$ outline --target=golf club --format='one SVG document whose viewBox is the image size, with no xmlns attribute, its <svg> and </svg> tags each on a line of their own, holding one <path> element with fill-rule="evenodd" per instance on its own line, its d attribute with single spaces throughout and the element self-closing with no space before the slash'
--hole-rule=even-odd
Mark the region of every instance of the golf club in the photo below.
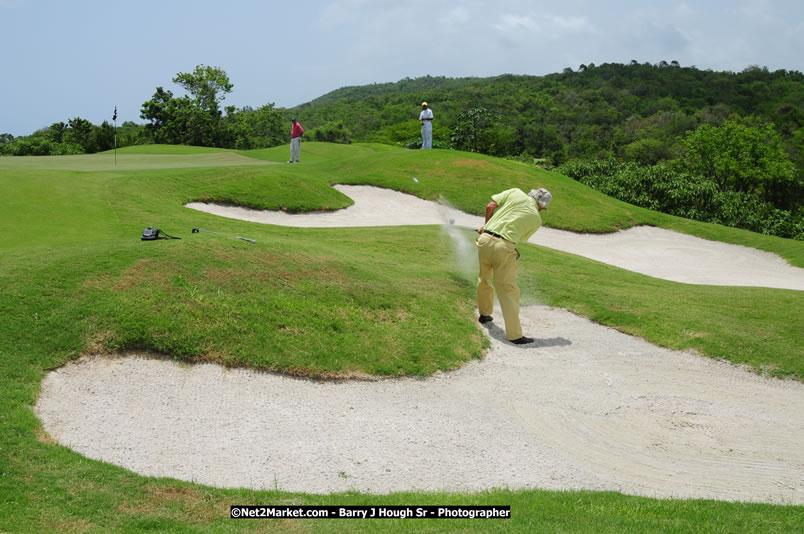
<svg viewBox="0 0 804 534">
<path fill-rule="evenodd" d="M 232 236 L 225 234 L 220 233 L 199 228 L 193 228 L 191 233 L 195 233 L 204 232 L 209 233 L 226 237 L 230 237 L 252 243 L 256 243 L 257 242 L 253 239 L 237 236 Z"/>
</svg>

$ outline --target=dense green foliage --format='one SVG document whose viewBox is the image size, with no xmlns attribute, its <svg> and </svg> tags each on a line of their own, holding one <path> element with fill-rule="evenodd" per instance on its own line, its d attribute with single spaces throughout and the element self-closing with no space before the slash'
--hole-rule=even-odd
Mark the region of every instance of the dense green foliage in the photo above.
<svg viewBox="0 0 804 534">
<path fill-rule="evenodd" d="M 193 73 L 180 73 L 172 80 L 193 96 L 174 97 L 172 92 L 158 87 L 152 98 L 143 104 L 140 116 L 148 121 L 142 136 L 144 140 L 157 143 L 244 149 L 272 146 L 280 143 L 284 136 L 279 133 L 282 129 L 280 115 L 270 103 L 255 110 L 249 107 L 238 110 L 234 106 L 227 107 L 225 117 L 219 107 L 226 93 L 231 92 L 233 86 L 225 72 L 221 68 L 198 65 Z"/>
<path fill-rule="evenodd" d="M 435 111 L 434 146 L 513 158 L 542 165 L 559 165 L 572 160 L 576 164 L 562 168 L 571 175 L 581 172 L 578 161 L 602 161 L 591 164 L 595 169 L 612 168 L 611 157 L 630 164 L 586 183 L 626 201 L 665 212 L 786 237 L 802 236 L 804 225 L 804 74 L 750 67 L 739 73 L 704 71 L 663 62 L 656 65 L 633 63 L 590 65 L 543 77 L 506 75 L 490 78 L 455 79 L 427 77 L 387 84 L 343 88 L 287 112 L 302 116 L 307 124 L 338 120 L 352 133 L 352 140 L 369 140 L 416 148 L 421 144 L 415 117 L 419 100 L 431 101 Z"/>
<path fill-rule="evenodd" d="M 509 141 L 505 138 L 505 133 L 499 126 L 499 117 L 495 116 L 486 108 L 481 107 L 470 109 L 458 115 L 450 140 L 455 149 L 500 156 L 505 156 L 504 150 Z"/>
<path fill-rule="evenodd" d="M 289 128 L 271 102 L 256 109 L 246 106 L 239 109 L 229 106 L 222 110 L 221 105 L 225 97 L 234 88 L 227 75 L 221 68 L 198 65 L 192 73 L 179 73 L 171 80 L 189 94 L 179 97 L 159 86 L 150 99 L 143 103 L 140 117 L 148 121 L 145 125 L 126 122 L 118 129 L 106 121 L 96 127 L 85 119 L 75 118 L 66 123 L 58 122 L 29 136 L 15 138 L 9 134 L 0 134 L 0 155 L 24 156 L 90 154 L 126 146 L 154 143 L 244 149 L 274 146 L 285 142 Z"/>
<path fill-rule="evenodd" d="M 172 80 L 189 94 L 178 98 L 160 86 L 141 109 L 146 126 L 125 123 L 116 146 L 149 142 L 246 149 L 275 146 L 287 142 L 288 118 L 297 115 L 307 130 L 307 139 L 331 143 L 376 142 L 418 149 L 421 145 L 420 126 L 416 118 L 421 100 L 434 104 L 433 148 L 451 148 L 551 166 L 569 162 L 602 160 L 598 168 L 612 167 L 604 161 L 613 158 L 643 166 L 628 165 L 613 176 L 585 182 L 626 201 L 666 212 L 787 237 L 801 236 L 804 194 L 804 76 L 801 72 L 749 67 L 739 73 L 683 68 L 677 63 L 639 64 L 586 65 L 545 76 L 504 75 L 490 78 L 450 78 L 429 76 L 392 83 L 342 88 L 295 108 L 277 111 L 271 103 L 256 109 L 219 106 L 233 86 L 223 69 L 199 65 L 193 73 L 180 73 Z M 66 125 L 59 122 L 29 138 L 0 137 L 0 154 L 71 154 L 111 149 L 115 134 L 108 122 L 96 127 L 78 118 Z M 704 191 L 710 181 L 716 189 Z"/>
<path fill-rule="evenodd" d="M 0 135 L 0 155 L 22 156 L 65 155 L 92 153 L 108 150 L 115 147 L 115 129 L 109 122 L 105 121 L 99 126 L 95 126 L 85 119 L 77 117 L 66 122 L 58 122 L 28 137 L 15 138 L 8 134 Z"/>
<path fill-rule="evenodd" d="M 406 144 L 419 135 L 416 118 L 421 100 L 430 100 L 435 111 L 434 140 L 444 147 L 453 146 L 452 138 L 460 128 L 459 118 L 474 109 L 486 109 L 493 119 L 484 133 L 494 139 L 486 143 L 495 155 L 548 157 L 557 165 L 569 158 L 589 159 L 615 157 L 651 164 L 674 157 L 683 147 L 678 138 L 704 124 L 720 126 L 729 116 L 756 117 L 772 125 L 781 136 L 784 149 L 799 170 L 804 169 L 804 75 L 796 71 L 774 71 L 752 66 L 739 73 L 704 70 L 663 62 L 656 65 L 633 63 L 629 64 L 582 65 L 577 71 L 567 68 L 563 72 L 544 76 L 506 75 L 488 78 L 450 78 L 429 76 L 390 83 L 342 88 L 294 108 L 281 111 L 285 120 L 297 115 L 307 129 L 328 131 L 339 130 L 346 132 L 332 136 L 336 142 L 380 142 Z M 254 112 L 251 108 L 227 108 L 224 117 L 218 108 L 223 95 L 233 88 L 223 70 L 200 65 L 193 74 L 180 73 L 173 80 L 195 97 L 174 98 L 171 92 L 160 88 L 142 108 L 153 134 L 171 117 L 179 125 L 210 126 L 192 113 L 193 108 L 219 118 L 236 132 L 164 134 L 177 142 L 183 139 L 206 144 L 217 137 L 218 146 L 234 147 L 235 139 L 249 139 L 256 146 L 286 142 L 286 123 L 270 122 L 270 127 L 238 124 L 231 115 Z M 160 136 L 142 136 L 140 141 L 160 141 Z M 0 146 L 14 140 L 0 135 Z M 458 147 L 469 147 L 458 140 Z M 243 127 L 250 132 L 242 136 Z"/>
<path fill-rule="evenodd" d="M 645 166 L 612 158 L 587 162 L 573 162 L 562 165 L 557 170 L 603 193 L 632 204 L 669 214 L 705 222 L 709 222 L 776 236 L 804 240 L 804 220 L 801 214 L 794 215 L 789 211 L 778 209 L 771 203 L 745 192 L 719 189 L 715 181 L 702 176 L 678 171 L 664 164 Z"/>
<path fill-rule="evenodd" d="M 434 137 L 447 142 L 461 115 L 474 108 L 486 108 L 499 120 L 501 153 L 508 155 L 530 154 L 536 157 L 557 153 L 556 163 L 560 163 L 562 148 L 567 154 L 563 157 L 591 159 L 639 154 L 648 160 L 673 155 L 681 148 L 677 138 L 703 124 L 719 125 L 731 115 L 757 116 L 773 124 L 784 140 L 785 149 L 800 168 L 804 162 L 801 128 L 804 124 L 804 75 L 796 71 L 770 71 L 757 67 L 750 67 L 739 73 L 712 71 L 663 63 L 656 65 L 632 63 L 628 65 L 616 64 L 591 65 L 546 76 L 505 75 L 488 78 L 467 78 L 455 79 L 430 76 L 393 83 L 343 88 L 286 111 L 312 127 L 339 120 L 353 133 L 353 140 L 405 143 L 410 130 L 399 132 L 395 126 L 417 117 L 419 104 L 423 100 L 430 102 L 436 116 L 434 127 L 440 124 L 447 128 L 434 131 Z"/>
<path fill-rule="evenodd" d="M 804 184 L 801 176 L 797 178 L 792 164 L 783 150 L 781 138 L 770 123 L 744 123 L 728 119 L 721 126 L 703 125 L 683 139 L 684 152 L 674 163 L 679 169 L 712 180 L 722 192 L 729 191 L 748 194 L 787 210 L 796 208 L 804 196 Z"/>
<path fill-rule="evenodd" d="M 703 125 L 682 139 L 684 151 L 668 164 L 643 165 L 613 159 L 568 163 L 559 167 L 559 171 L 611 196 L 636 205 L 687 218 L 742 228 L 771 235 L 804 240 L 804 211 L 802 207 L 804 184 L 783 151 L 780 137 L 769 123 L 753 125 L 727 119 L 722 126 Z"/>
</svg>

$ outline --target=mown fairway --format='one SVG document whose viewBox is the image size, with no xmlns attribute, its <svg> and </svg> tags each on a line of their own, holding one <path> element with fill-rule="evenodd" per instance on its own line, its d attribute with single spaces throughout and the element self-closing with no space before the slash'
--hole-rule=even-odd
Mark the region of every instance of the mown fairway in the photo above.
<svg viewBox="0 0 804 534">
<path fill-rule="evenodd" d="M 614 201 L 566 178 L 517 163 L 458 152 L 397 150 L 377 145 L 347 146 L 305 143 L 301 165 L 273 165 L 287 159 L 287 147 L 242 153 L 181 147 L 133 147 L 118 151 L 116 168 L 110 154 L 57 158 L 0 158 L 0 285 L 0 510 L 0 531 L 44 532 L 207 531 L 385 531 L 389 530 L 555 532 L 593 531 L 792 532 L 804 529 L 803 508 L 701 501 L 664 501 L 593 492 L 499 491 L 478 494 L 310 495 L 218 489 L 136 476 L 120 468 L 85 459 L 49 440 L 31 410 L 43 374 L 90 350 L 149 350 L 183 361 L 213 361 L 307 376 L 428 375 L 480 357 L 487 342 L 474 323 L 474 283 L 451 264 L 450 244 L 437 227 L 361 229 L 294 229 L 238 222 L 188 210 L 181 205 L 190 200 L 210 200 L 295 212 L 346 207 L 351 201 L 330 187 L 331 183 L 370 183 L 434 199 L 443 194 L 454 206 L 479 215 L 491 194 L 510 187 L 548 187 L 556 198 L 545 220 L 549 226 L 591 232 L 610 231 L 638 224 L 650 224 L 775 252 L 796 266 L 804 266 L 804 244 L 670 217 Z M 770 289 L 691 286 L 658 280 L 544 248 L 525 246 L 519 274 L 523 292 L 535 301 L 567 308 L 659 344 L 728 359 L 777 375 L 804 379 L 803 293 Z M 227 518 L 229 504 L 512 504 L 513 520 L 502 523 L 450 521 L 233 521 Z M 139 241 L 146 226 L 158 227 L 182 240 Z M 211 234 L 190 234 L 193 226 L 257 240 L 255 244 Z"/>
</svg>

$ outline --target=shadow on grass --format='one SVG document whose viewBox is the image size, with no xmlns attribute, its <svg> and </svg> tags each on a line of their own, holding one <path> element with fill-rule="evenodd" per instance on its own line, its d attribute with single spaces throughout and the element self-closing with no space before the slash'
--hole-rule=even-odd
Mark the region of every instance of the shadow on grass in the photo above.
<svg viewBox="0 0 804 534">
<path fill-rule="evenodd" d="M 477 279 L 468 279 L 467 275 L 457 272 L 449 272 L 448 275 L 456 285 L 462 289 L 472 289 L 476 288 Z"/>
</svg>

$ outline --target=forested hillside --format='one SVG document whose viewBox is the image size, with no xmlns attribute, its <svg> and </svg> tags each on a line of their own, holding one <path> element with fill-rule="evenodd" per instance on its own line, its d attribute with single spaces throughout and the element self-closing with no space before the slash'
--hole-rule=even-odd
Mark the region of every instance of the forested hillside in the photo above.
<svg viewBox="0 0 804 534">
<path fill-rule="evenodd" d="M 709 71 L 663 62 L 656 64 L 628 64 L 581 65 L 579 69 L 546 76 L 503 75 L 491 78 L 462 78 L 426 77 L 385 84 L 342 88 L 284 113 L 300 117 L 313 139 L 334 142 L 373 141 L 415 148 L 420 147 L 419 103 L 427 100 L 434 112 L 434 147 L 474 151 L 552 167 L 599 190 L 627 202 L 676 215 L 796 239 L 804 239 L 804 75 L 796 71 L 774 71 L 754 66 L 738 73 Z"/>
<path fill-rule="evenodd" d="M 772 123 L 785 141 L 785 148 L 800 169 L 804 145 L 804 75 L 796 71 L 770 71 L 757 67 L 750 67 L 739 73 L 710 71 L 664 63 L 653 65 L 633 62 L 629 65 L 617 64 L 590 65 L 545 76 L 504 75 L 491 78 L 463 78 L 425 77 L 392 83 L 342 88 L 287 111 L 297 116 L 307 127 L 343 130 L 341 140 L 390 142 L 414 144 L 419 134 L 417 118 L 421 101 L 428 101 L 435 114 L 434 137 L 443 146 L 454 146 L 454 131 L 472 110 L 480 110 L 484 118 L 476 128 L 480 151 L 500 156 L 515 156 L 525 153 L 534 157 L 548 157 L 557 165 L 571 158 L 601 158 L 616 156 L 652 163 L 672 157 L 680 148 L 677 138 L 703 124 L 720 125 L 733 114 L 743 117 L 756 116 Z"/>
<path fill-rule="evenodd" d="M 412 148 L 421 146 L 419 115 L 421 101 L 428 101 L 434 114 L 432 147 L 472 151 L 554 168 L 605 193 L 631 203 L 672 214 L 795 239 L 804 239 L 804 74 L 797 71 L 773 71 L 753 65 L 738 73 L 682 67 L 676 63 L 640 64 L 634 61 L 629 64 L 586 65 L 545 76 L 505 75 L 488 78 L 451 78 L 430 76 L 387 83 L 341 88 L 294 108 L 276 109 L 271 102 L 258 108 L 223 106 L 222 102 L 233 86 L 223 68 L 198 65 L 193 73 L 179 73 L 172 81 L 190 94 L 179 97 L 161 87 L 141 107 L 142 126 L 127 121 L 117 132 L 106 122 L 97 127 L 78 117 L 43 128 L 29 137 L 0 136 L 0 155 L 27 155 L 70 154 L 105 150 L 117 146 L 146 143 L 183 144 L 243 149 L 273 146 L 288 142 L 290 117 L 297 116 L 306 130 L 304 139 L 336 143 L 377 142 Z"/>
</svg>

